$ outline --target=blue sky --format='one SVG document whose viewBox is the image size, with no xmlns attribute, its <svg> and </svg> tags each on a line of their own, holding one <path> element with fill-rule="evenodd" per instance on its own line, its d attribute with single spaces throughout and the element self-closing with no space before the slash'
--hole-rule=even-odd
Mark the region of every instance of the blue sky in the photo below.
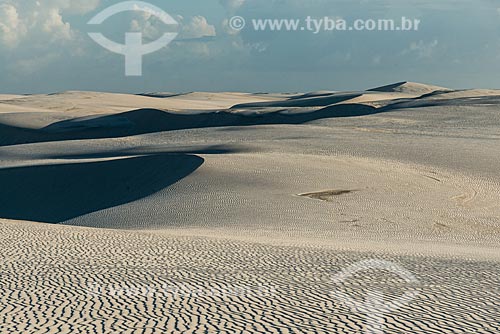
<svg viewBox="0 0 500 334">
<path fill-rule="evenodd" d="M 86 34 L 96 27 L 90 27 L 85 23 L 103 9 L 121 1 L 109 0 L 0 0 L 0 93 L 46 93 L 69 90 L 91 90 L 121 92 L 184 91 L 233 91 L 270 92 L 362 89 L 399 81 L 416 81 L 456 88 L 484 87 L 500 89 L 500 2 L 492 0 L 406 0 L 162 0 L 150 0 L 180 22 L 177 39 L 162 50 L 144 57 L 143 77 L 125 77 L 123 57 L 103 49 Z M 403 16 L 421 20 L 421 30 L 408 32 L 341 32 L 323 31 L 317 35 L 310 32 L 264 32 L 251 29 L 251 18 L 302 19 L 309 15 L 317 19 L 326 16 L 348 20 L 392 18 L 398 20 Z M 155 18 L 132 12 L 115 15 L 97 30 L 116 42 L 123 42 L 125 31 L 140 31 L 151 41 L 170 28 Z M 239 32 L 230 29 L 226 21 L 235 14 L 247 18 L 247 27 Z"/>
</svg>

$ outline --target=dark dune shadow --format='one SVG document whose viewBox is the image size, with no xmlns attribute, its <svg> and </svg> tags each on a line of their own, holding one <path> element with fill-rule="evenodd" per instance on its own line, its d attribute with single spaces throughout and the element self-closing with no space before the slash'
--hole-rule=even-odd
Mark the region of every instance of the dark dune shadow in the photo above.
<svg viewBox="0 0 500 334">
<path fill-rule="evenodd" d="M 431 92 L 423 95 L 417 98 L 416 99 L 416 100 L 420 100 L 428 98 L 453 92 L 454 91 L 446 90 L 436 90 L 438 91 Z"/>
<path fill-rule="evenodd" d="M 404 81 L 403 82 L 399 82 L 392 84 L 379 87 L 375 88 L 369 89 L 366 91 L 383 92 L 395 92 L 395 90 L 408 82 Z"/>
<path fill-rule="evenodd" d="M 285 124 L 302 124 L 326 118 L 350 117 L 374 114 L 383 111 L 371 106 L 356 104 L 343 104 L 330 106 L 312 112 L 302 113 L 287 113 L 277 112 L 246 114 L 228 111 L 192 114 L 175 114 L 155 109 L 141 109 L 123 113 L 92 118 L 83 118 L 67 120 L 54 123 L 38 131 L 12 127 L 8 127 L 8 135 L 0 135 L 0 146 L 55 141 L 92 139 L 113 138 L 168 131 L 201 128 L 240 126 L 270 125 Z"/>
<path fill-rule="evenodd" d="M 276 124 L 301 124 L 325 118 L 349 117 L 373 114 L 379 112 L 375 107 L 356 104 L 345 104 L 339 105 L 329 106 L 316 111 L 303 113 L 290 113 L 274 112 L 258 114 L 245 114 L 226 111 L 195 114 L 175 114 L 153 109 L 141 109 L 115 115 L 102 116 L 107 119 L 104 123 L 109 123 L 113 117 L 121 121 L 124 117 L 133 124 L 133 127 L 129 127 L 122 129 L 105 129 L 107 133 L 119 132 L 128 133 L 131 135 L 167 131 L 201 128 L 235 126 L 275 125 Z M 44 129 L 46 132 L 57 131 L 63 128 L 68 121 L 63 121 L 52 124 Z M 103 129 L 93 128 L 87 128 L 85 132 L 92 138 L 99 137 Z M 79 127 L 86 128 L 85 119 Z M 76 131 L 76 135 L 85 135 L 77 131 Z"/>
<path fill-rule="evenodd" d="M 46 137 L 39 131 L 2 124 L 0 124 L 0 146 L 5 146 L 26 143 L 33 143 L 35 142 L 46 141 L 41 138 Z"/>
<path fill-rule="evenodd" d="M 148 97 L 164 99 L 162 98 L 168 98 L 186 95 L 190 93 L 175 93 L 163 92 L 159 92 L 157 93 L 147 93 L 135 94 L 138 96 Z"/>
<path fill-rule="evenodd" d="M 387 112 L 399 109 L 412 109 L 429 107 L 452 106 L 477 106 L 500 105 L 500 96 L 482 96 L 474 97 L 452 98 L 448 99 L 444 98 L 440 99 L 429 99 L 427 98 L 442 94 L 444 92 L 434 92 L 434 93 L 423 96 L 419 98 L 399 101 L 390 104 L 380 109 L 381 112 Z"/>
<path fill-rule="evenodd" d="M 392 100 L 385 105 L 377 108 L 375 113 L 386 113 L 398 110 L 423 108 L 430 107 L 444 107 L 457 106 L 461 107 L 472 106 L 481 106 L 500 105 L 500 95 L 490 95 L 466 97 L 458 97 L 446 98 L 446 94 L 461 91 L 443 90 L 438 90 L 433 92 L 425 94 L 421 96 L 413 98 L 400 98 Z M 353 114 L 346 117 L 357 116 L 359 115 Z M 432 99 L 437 96 L 441 96 L 440 98 Z M 329 108 L 334 108 L 338 106 L 330 106 Z M 398 86 L 396 85 L 391 85 L 389 87 Z M 369 90 L 373 92 L 377 90 Z"/>
<path fill-rule="evenodd" d="M 296 100 L 308 98 L 314 98 L 325 97 L 329 96 L 342 94 L 342 93 L 331 91 L 326 91 L 322 92 L 312 92 L 304 94 L 302 94 L 290 97 L 289 100 Z"/>
<path fill-rule="evenodd" d="M 337 93 L 314 95 L 310 96 L 306 95 L 299 97 L 293 97 L 289 99 L 282 101 L 262 102 L 241 104 L 233 106 L 231 109 L 254 108 L 281 108 L 304 107 L 323 107 L 338 103 L 362 96 L 364 94 L 355 92 L 351 93 L 347 92 L 348 93 Z"/>
<path fill-rule="evenodd" d="M 158 154 L 164 155 L 165 154 L 177 154 L 200 155 L 211 155 L 230 154 L 248 152 L 255 152 L 255 150 L 239 147 L 233 147 L 226 145 L 214 145 L 210 146 L 189 146 L 171 147 L 167 149 L 160 147 L 140 147 L 118 150 L 108 150 L 97 152 L 84 152 L 72 154 L 53 154 L 35 155 L 36 158 L 41 159 L 63 159 L 67 160 L 76 159 L 92 159 L 115 158 L 131 156 Z"/>
<path fill-rule="evenodd" d="M 9 219 L 26 220 L 50 223 L 60 223 L 79 216 L 100 210 L 132 202 L 153 194 L 175 183 L 192 173 L 202 165 L 204 161 L 201 157 L 191 155 L 173 154 L 171 155 L 155 155 L 100 162 L 67 164 L 23 167 L 0 169 L 0 217 Z"/>
</svg>

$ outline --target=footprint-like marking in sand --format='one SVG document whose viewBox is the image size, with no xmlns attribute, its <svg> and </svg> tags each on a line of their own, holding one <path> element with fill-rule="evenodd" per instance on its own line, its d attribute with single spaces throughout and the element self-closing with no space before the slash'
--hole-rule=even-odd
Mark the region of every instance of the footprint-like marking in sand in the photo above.
<svg viewBox="0 0 500 334">
<path fill-rule="evenodd" d="M 458 204 L 464 207 L 472 203 L 476 197 L 477 197 L 478 193 L 475 189 L 470 189 L 470 190 L 459 195 L 452 197 L 452 199 L 458 202 Z"/>
<path fill-rule="evenodd" d="M 327 191 L 312 192 L 308 193 L 304 193 L 298 194 L 298 196 L 305 197 L 312 199 L 325 201 L 329 202 L 334 200 L 335 197 L 344 195 L 352 193 L 357 191 L 359 190 L 325 190 Z"/>
</svg>

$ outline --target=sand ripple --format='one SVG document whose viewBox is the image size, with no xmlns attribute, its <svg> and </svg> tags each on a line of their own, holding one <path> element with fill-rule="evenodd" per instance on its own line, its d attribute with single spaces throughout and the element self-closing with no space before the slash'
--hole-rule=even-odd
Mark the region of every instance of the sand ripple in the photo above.
<svg viewBox="0 0 500 334">
<path fill-rule="evenodd" d="M 169 236 L 143 232 L 125 232 L 14 222 L 2 222 L 0 236 L 1 257 L 0 312 L 0 329 L 2 333 L 338 333 L 361 333 L 366 327 L 366 316 L 351 308 L 331 292 L 339 290 L 362 302 L 368 291 L 375 289 L 384 293 L 386 298 L 392 300 L 411 288 L 418 289 L 420 295 L 406 306 L 385 316 L 386 333 L 498 333 L 500 329 L 499 267 L 497 263 L 417 257 L 399 257 L 334 251 L 318 248 L 288 247 L 211 239 Z M 368 271 L 340 284 L 333 281 L 333 275 L 353 263 L 373 257 L 397 262 L 413 273 L 421 284 L 410 286 L 395 275 L 386 272 Z"/>
</svg>

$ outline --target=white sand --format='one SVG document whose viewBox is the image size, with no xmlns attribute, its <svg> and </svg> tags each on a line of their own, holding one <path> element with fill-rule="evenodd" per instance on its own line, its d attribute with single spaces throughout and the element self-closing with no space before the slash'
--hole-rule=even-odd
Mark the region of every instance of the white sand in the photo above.
<svg viewBox="0 0 500 334">
<path fill-rule="evenodd" d="M 88 92 L 70 91 L 51 95 L 33 95 L 14 98 L 10 97 L 2 104 L 0 104 L 0 113 L 10 112 L 12 106 L 18 111 L 22 110 L 22 107 L 30 111 L 38 109 L 42 111 L 48 110 L 66 112 L 70 112 L 74 115 L 78 115 L 103 114 L 121 112 L 142 108 L 155 108 L 163 110 L 171 110 L 175 111 L 190 110 L 211 110 L 226 109 L 238 103 L 263 102 L 276 100 L 277 97 L 270 95 L 260 95 L 241 93 L 196 93 L 178 94 L 168 98 L 162 98 L 160 93 L 155 94 L 160 97 L 149 96 L 92 92 Z"/>
<path fill-rule="evenodd" d="M 5 94 L 0 94 L 0 101 L 4 101 L 11 100 L 23 97 L 22 95 Z"/>
<path fill-rule="evenodd" d="M 411 82 L 402 82 L 394 84 L 371 89 L 371 91 L 384 92 L 391 92 L 408 94 L 413 95 L 420 96 L 428 94 L 439 91 L 439 92 L 444 91 L 451 91 L 450 89 L 438 86 L 424 84 Z"/>
<path fill-rule="evenodd" d="M 370 327 L 362 311 L 349 308 L 333 291 L 341 290 L 361 302 L 373 288 L 392 300 L 410 288 L 419 289 L 419 296 L 386 316 L 385 333 L 500 333 L 500 246 L 500 113 L 500 92 L 491 90 L 455 91 L 413 83 L 399 83 L 371 91 L 342 93 L 326 91 L 295 95 L 222 93 L 152 94 L 145 96 L 103 93 L 75 92 L 4 99 L 0 104 L 0 262 L 1 284 L 0 333 L 360 333 Z M 410 271 L 420 283 L 412 287 L 393 274 L 372 269 L 338 284 L 333 281 L 334 274 L 363 259 L 381 259 L 397 263 Z"/>
</svg>

